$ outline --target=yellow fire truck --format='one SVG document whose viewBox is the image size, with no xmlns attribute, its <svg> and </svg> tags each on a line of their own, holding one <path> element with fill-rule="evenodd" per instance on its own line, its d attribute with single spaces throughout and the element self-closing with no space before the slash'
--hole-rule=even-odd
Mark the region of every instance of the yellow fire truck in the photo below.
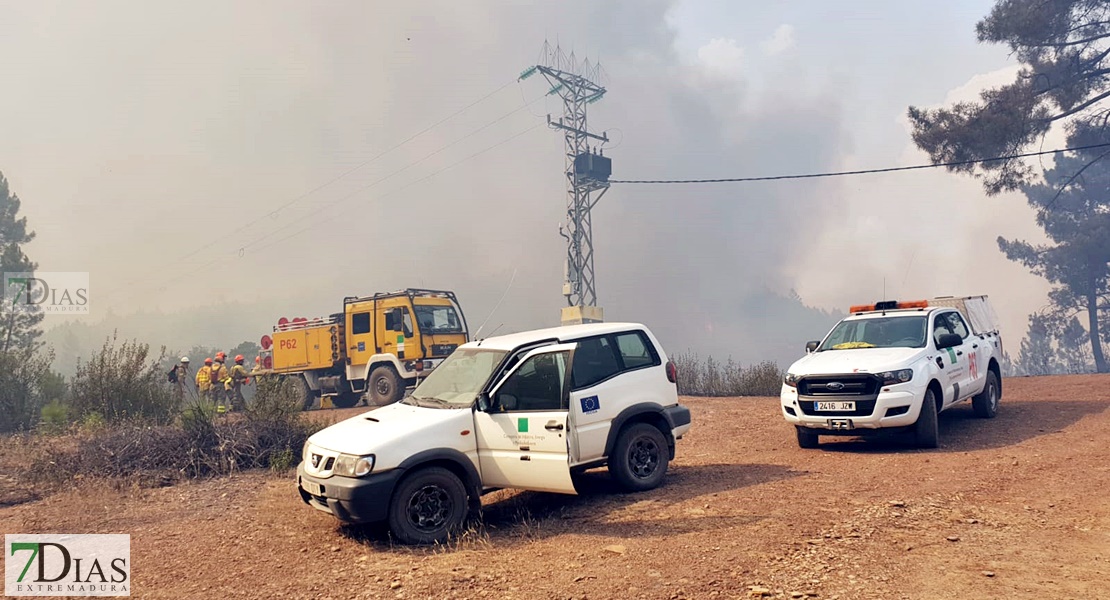
<svg viewBox="0 0 1110 600">
<path fill-rule="evenodd" d="M 343 298 L 343 312 L 316 319 L 281 319 L 271 333 L 261 338 L 260 374 L 276 374 L 299 377 L 303 383 L 305 409 L 310 408 L 318 398 L 329 397 L 335 406 L 343 408 L 352 407 L 365 399 L 369 405 L 385 405 L 402 399 L 406 388 L 412 386 L 469 338 L 465 318 L 454 292 L 422 289 L 407 289 L 396 292 L 378 293 L 369 296 Z"/>
</svg>

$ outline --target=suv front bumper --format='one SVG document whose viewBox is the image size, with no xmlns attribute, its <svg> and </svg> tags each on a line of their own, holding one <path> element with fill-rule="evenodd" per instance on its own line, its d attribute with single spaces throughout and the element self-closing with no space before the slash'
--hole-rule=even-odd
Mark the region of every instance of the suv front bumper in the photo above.
<svg viewBox="0 0 1110 600">
<path fill-rule="evenodd" d="M 397 469 L 369 475 L 361 478 L 334 476 L 322 479 L 306 474 L 303 461 L 297 468 L 297 488 L 302 500 L 313 508 L 330 514 L 342 521 L 352 523 L 366 523 L 382 521 L 387 518 L 389 505 L 394 488 L 403 471 Z"/>
</svg>

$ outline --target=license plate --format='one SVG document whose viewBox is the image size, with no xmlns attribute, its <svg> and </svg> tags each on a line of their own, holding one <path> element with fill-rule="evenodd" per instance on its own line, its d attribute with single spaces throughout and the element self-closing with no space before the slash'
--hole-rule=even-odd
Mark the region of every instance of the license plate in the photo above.
<svg viewBox="0 0 1110 600">
<path fill-rule="evenodd" d="M 835 401 L 833 402 L 815 402 L 815 411 L 832 411 L 836 412 L 843 411 L 855 411 L 855 401 Z"/>
<path fill-rule="evenodd" d="M 318 496 L 322 496 L 324 493 L 323 486 L 314 482 L 302 480 L 302 485 L 306 491 L 313 495 Z"/>
</svg>

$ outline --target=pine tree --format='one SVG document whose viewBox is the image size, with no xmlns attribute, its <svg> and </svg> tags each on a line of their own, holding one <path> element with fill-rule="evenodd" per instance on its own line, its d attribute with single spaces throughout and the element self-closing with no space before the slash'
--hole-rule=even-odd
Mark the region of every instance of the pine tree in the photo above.
<svg viewBox="0 0 1110 600">
<path fill-rule="evenodd" d="M 21 247 L 33 240 L 36 235 L 28 229 L 26 217 L 19 217 L 21 203 L 19 197 L 10 192 L 8 182 L 0 172 L 0 273 L 33 272 L 38 266 L 25 255 Z M 0 303 L 0 353 L 17 352 L 23 355 L 31 355 L 39 346 L 38 339 L 42 333 L 39 327 L 44 315 L 40 312 L 25 312 L 12 310 L 10 298 Z"/>
<path fill-rule="evenodd" d="M 1016 367 L 1025 374 L 1034 376 L 1051 374 L 1057 371 L 1056 355 L 1046 317 L 1037 313 L 1029 316 L 1029 325 L 1026 337 L 1021 343 Z"/>
</svg>

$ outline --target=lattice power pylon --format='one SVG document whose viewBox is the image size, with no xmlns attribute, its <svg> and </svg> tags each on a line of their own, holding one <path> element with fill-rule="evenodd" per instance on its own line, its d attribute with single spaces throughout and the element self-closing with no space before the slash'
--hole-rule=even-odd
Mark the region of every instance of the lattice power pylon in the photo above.
<svg viewBox="0 0 1110 600">
<path fill-rule="evenodd" d="M 608 142 L 607 136 L 590 133 L 587 128 L 587 105 L 597 101 L 606 93 L 606 89 L 594 81 L 600 78 L 600 64 L 591 65 L 587 59 L 578 64 L 572 52 L 568 57 L 557 47 L 552 49 L 545 43 L 544 52 L 545 64 L 530 67 L 521 74 L 520 79 L 525 79 L 537 73 L 542 74 L 551 87 L 547 95 L 558 95 L 564 102 L 564 115 L 555 121 L 548 114 L 548 123 L 551 128 L 562 131 L 565 139 L 566 157 L 565 171 L 568 187 L 566 223 L 560 226 L 560 233 L 568 241 L 563 289 L 568 305 L 561 313 L 562 324 L 597 322 L 603 321 L 603 311 L 597 304 L 591 211 L 608 189 L 612 160 L 590 150 L 590 141 Z"/>
</svg>

